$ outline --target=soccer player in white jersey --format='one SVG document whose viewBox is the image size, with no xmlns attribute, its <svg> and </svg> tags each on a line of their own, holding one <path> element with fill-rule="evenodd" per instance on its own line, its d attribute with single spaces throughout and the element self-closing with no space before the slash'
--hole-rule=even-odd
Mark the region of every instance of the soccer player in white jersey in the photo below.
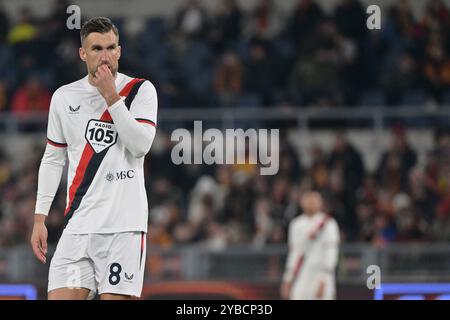
<svg viewBox="0 0 450 320">
<path fill-rule="evenodd" d="M 47 134 L 48 143 L 40 165 L 36 205 L 31 243 L 35 255 L 41 262 L 46 263 L 47 243 L 47 232 L 45 221 L 61 178 L 67 154 L 69 160 L 67 194 L 64 229 L 50 264 L 48 284 L 48 299 L 91 299 L 98 292 L 100 299 L 125 299 L 141 295 L 144 273 L 148 209 L 144 178 L 143 163 L 155 137 L 157 110 L 157 97 L 155 88 L 148 80 L 134 79 L 118 72 L 118 63 L 121 53 L 118 30 L 108 18 L 100 17 L 85 22 L 80 33 L 81 39 L 80 58 L 86 63 L 88 74 L 82 79 L 61 87 L 54 92 L 50 107 Z"/>
<path fill-rule="evenodd" d="M 335 299 L 335 269 L 337 264 L 339 243 L 340 239 L 338 226 L 335 220 L 328 215 L 322 212 L 323 202 L 321 195 L 316 192 L 306 192 L 301 198 L 302 214 L 291 221 L 288 233 L 288 239 L 289 251 L 283 281 L 281 288 L 281 296 L 283 299 L 302 300 L 328 300 Z"/>
</svg>

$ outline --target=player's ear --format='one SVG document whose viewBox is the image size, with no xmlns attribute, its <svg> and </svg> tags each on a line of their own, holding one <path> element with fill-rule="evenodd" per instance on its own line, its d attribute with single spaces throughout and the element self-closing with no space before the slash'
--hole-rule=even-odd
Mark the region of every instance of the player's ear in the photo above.
<svg viewBox="0 0 450 320">
<path fill-rule="evenodd" d="M 118 49 L 118 59 L 120 59 L 121 55 L 121 47 L 119 44 Z"/>
<path fill-rule="evenodd" d="M 85 62 L 86 62 L 86 52 L 84 48 L 82 47 L 80 47 L 79 50 L 79 55 L 81 60 Z"/>
</svg>

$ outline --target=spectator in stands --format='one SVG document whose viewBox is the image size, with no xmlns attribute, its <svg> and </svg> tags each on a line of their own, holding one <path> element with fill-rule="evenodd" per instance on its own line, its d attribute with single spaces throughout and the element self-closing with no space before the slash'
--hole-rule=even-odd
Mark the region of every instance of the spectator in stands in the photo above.
<svg viewBox="0 0 450 320">
<path fill-rule="evenodd" d="M 22 242 L 19 240 L 20 234 L 16 228 L 16 223 L 13 216 L 9 216 L 0 220 L 0 247 L 6 248 L 4 247 L 6 247 L 15 245 Z"/>
<path fill-rule="evenodd" d="M 415 209 L 419 211 L 422 217 L 428 222 L 432 221 L 435 217 L 436 208 L 436 204 L 439 198 L 439 194 L 435 188 L 437 186 L 432 182 L 432 178 L 426 175 L 431 173 L 427 168 L 425 172 L 421 169 L 417 168 L 413 168 L 410 173 L 408 184 L 408 193 L 411 199 L 412 205 Z"/>
<path fill-rule="evenodd" d="M 10 21 L 9 17 L 4 9 L 3 2 L 0 2 L 0 45 L 5 41 L 9 32 L 9 25 Z"/>
<path fill-rule="evenodd" d="M 283 226 L 287 227 L 288 222 L 285 219 L 285 210 L 289 203 L 290 199 L 290 186 L 288 177 L 282 176 L 276 176 L 271 183 L 272 187 L 269 196 L 271 207 L 270 216 L 276 226 Z"/>
<path fill-rule="evenodd" d="M 293 42 L 297 49 L 299 53 L 306 47 L 305 43 L 309 38 L 313 36 L 315 32 L 318 25 L 322 22 L 325 17 L 325 14 L 320 6 L 316 2 L 315 0 L 298 0 L 293 12 L 289 19 L 288 26 L 287 24 L 286 32 L 288 36 Z"/>
<path fill-rule="evenodd" d="M 375 216 L 374 224 L 375 226 L 374 235 L 372 239 L 372 244 L 376 247 L 384 247 L 395 240 L 396 232 L 395 224 L 394 220 L 390 217 L 380 214 Z"/>
<path fill-rule="evenodd" d="M 446 90 L 450 92 L 450 57 L 445 52 L 440 38 L 434 37 L 428 42 L 426 49 L 426 59 L 424 65 L 424 73 L 426 88 L 430 96 L 438 103 L 442 103 L 443 94 Z"/>
<path fill-rule="evenodd" d="M 345 183 L 346 192 L 353 192 L 362 186 L 363 178 L 365 174 L 365 170 L 362 158 L 359 152 L 348 140 L 343 132 L 336 132 L 335 139 L 329 159 L 329 166 L 333 168 L 339 168 L 342 172 Z"/>
<path fill-rule="evenodd" d="M 223 209 L 223 199 L 220 193 L 220 187 L 212 177 L 204 175 L 200 177 L 191 192 L 189 202 L 187 219 L 195 225 L 199 225 L 207 219 L 214 220 L 218 218 L 219 211 Z"/>
<path fill-rule="evenodd" d="M 6 83 L 1 78 L 0 81 L 0 112 L 5 111 L 8 107 L 8 99 Z"/>
<path fill-rule="evenodd" d="M 240 239 L 240 241 L 249 241 L 252 237 L 254 230 L 254 218 L 252 210 L 254 195 L 254 191 L 252 187 L 252 181 L 248 175 L 241 171 L 234 174 L 233 173 L 231 189 L 225 200 L 224 215 L 224 222 L 236 228 L 236 233 L 233 237 L 233 239 Z"/>
<path fill-rule="evenodd" d="M 396 60 L 394 60 L 392 64 L 388 64 L 382 78 L 382 84 L 385 94 L 385 99 L 388 105 L 400 105 L 402 102 L 402 97 L 406 94 L 411 94 L 413 91 L 418 89 L 422 84 L 420 71 L 415 58 L 411 53 L 405 51 L 398 56 Z"/>
<path fill-rule="evenodd" d="M 61 83 L 70 83 L 72 79 L 81 78 L 84 71 L 84 67 L 78 55 L 78 50 L 79 44 L 74 40 L 69 36 L 64 36 L 54 49 L 55 59 L 54 64 L 52 70 Z"/>
<path fill-rule="evenodd" d="M 7 89 L 10 90 L 16 85 L 16 75 L 19 69 L 16 67 L 16 61 L 14 57 L 14 53 L 13 48 L 5 43 L 0 42 L 0 81 L 5 83 Z"/>
<path fill-rule="evenodd" d="M 339 61 L 336 57 L 340 54 L 337 49 L 335 40 L 336 32 L 334 25 L 329 22 L 323 22 L 319 28 L 319 32 L 308 44 L 309 52 L 304 56 L 299 56 L 293 68 L 290 78 L 289 84 L 291 95 L 295 96 L 299 91 L 306 105 L 333 106 L 341 103 L 341 85 L 339 75 L 340 68 Z"/>
<path fill-rule="evenodd" d="M 250 42 L 249 56 L 245 63 L 245 91 L 257 95 L 262 98 L 262 106 L 271 106 L 273 102 L 272 95 L 273 95 L 274 79 L 273 80 L 274 67 L 276 67 L 276 61 L 270 59 L 266 48 L 262 42 L 258 41 Z"/>
<path fill-rule="evenodd" d="M 182 7 L 178 11 L 176 15 L 175 26 L 175 30 L 180 34 L 185 37 L 192 38 L 204 38 L 206 34 L 208 27 L 208 19 L 207 12 L 201 4 L 201 0 L 186 0 Z"/>
<path fill-rule="evenodd" d="M 312 163 L 308 171 L 310 176 L 311 182 L 311 187 L 316 190 L 318 190 L 322 194 L 328 194 L 329 180 L 329 169 L 326 161 L 326 157 L 322 148 L 318 145 L 314 145 L 311 149 Z"/>
<path fill-rule="evenodd" d="M 78 40 L 77 32 L 70 32 L 66 25 L 68 16 L 67 12 L 67 8 L 72 4 L 67 0 L 54 0 L 53 5 L 50 12 L 48 16 L 44 19 L 42 29 L 42 36 L 49 38 L 50 41 L 54 43 L 55 47 L 59 42 L 62 42 L 64 37 L 71 37 L 72 40 Z"/>
<path fill-rule="evenodd" d="M 173 243 L 174 239 L 171 233 L 174 233 L 174 230 L 169 230 L 170 220 L 170 214 L 168 209 L 164 206 L 155 206 L 150 212 L 148 229 L 149 231 L 148 237 L 151 244 L 155 246 L 155 247 L 164 248 L 170 247 Z"/>
<path fill-rule="evenodd" d="M 418 211 L 413 205 L 412 200 L 406 193 L 398 193 L 393 199 L 393 205 L 395 212 L 396 237 L 394 241 L 401 242 L 421 241 L 426 240 L 428 225 L 423 216 L 423 213 Z"/>
<path fill-rule="evenodd" d="M 336 24 L 338 30 L 343 36 L 357 40 L 361 40 L 365 35 L 367 31 L 366 24 L 366 16 L 365 10 L 361 2 L 357 0 L 340 0 L 334 12 L 334 20 Z"/>
<path fill-rule="evenodd" d="M 284 21 L 275 1 L 260 1 L 248 16 L 235 0 L 223 0 L 209 32 L 209 17 L 201 1 L 189 1 L 179 10 L 175 29 L 161 32 L 157 42 L 171 47 L 173 36 L 179 34 L 183 40 L 180 49 L 196 47 L 203 56 L 197 59 L 187 50 L 158 50 L 159 60 L 149 55 L 161 71 L 158 75 L 170 80 L 171 99 L 164 100 L 167 106 L 185 106 L 191 96 L 183 82 L 192 82 L 197 95 L 210 105 L 235 106 L 240 97 L 249 94 L 263 97 L 263 104 L 271 105 L 275 91 L 292 94 L 295 105 L 348 105 L 353 98 L 347 92 L 360 93 L 359 86 L 371 81 L 357 73 L 366 66 L 373 66 L 372 89 L 409 94 L 415 87 L 426 88 L 427 94 L 440 104 L 444 104 L 449 84 L 449 5 L 440 0 L 428 0 L 425 12 L 416 19 L 409 1 L 398 1 L 392 7 L 380 33 L 357 27 L 366 15 L 361 9 L 361 1 L 341 0 L 332 12 L 322 10 L 323 1 L 299 0 Z M 296 215 L 294 190 L 315 186 L 325 195 L 327 209 L 344 227 L 343 238 L 350 241 L 346 217 L 354 205 L 359 227 L 355 239 L 377 244 L 404 239 L 429 239 L 422 233 L 423 220 L 431 226 L 430 234 L 443 241 L 449 240 L 450 216 L 450 135 L 443 133 L 436 137 L 437 147 L 427 156 L 424 168 L 415 168 L 418 157 L 403 135 L 395 133 L 391 147 L 384 152 L 373 177 L 361 170 L 353 152 L 341 147 L 338 136 L 332 150 L 315 148 L 312 165 L 304 168 L 303 174 L 294 150 L 280 148 L 279 180 L 252 174 L 258 169 L 252 165 L 206 167 L 199 165 L 174 166 L 170 159 L 171 142 L 166 134 L 161 153 L 156 152 L 146 159 L 150 209 L 153 219 L 149 227 L 151 240 L 164 246 L 185 243 L 202 242 L 213 247 L 250 241 L 267 244 L 278 242 L 286 236 L 285 222 Z M 36 82 L 17 88 L 17 83 L 21 83 L 37 72 L 51 83 L 66 83 L 78 73 L 75 57 L 68 54 L 76 45 L 66 28 L 57 27 L 65 23 L 64 2 L 57 1 L 54 11 L 39 24 L 29 9 L 23 10 L 20 24 L 9 28 L 10 17 L 0 8 L 0 110 L 6 106 L 21 114 L 35 110 L 48 111 L 49 97 Z M 0 215 L 6 219 L 0 232 L 0 243 L 14 244 L 24 240 L 2 230 L 27 230 L 19 218 L 8 219 L 15 212 L 24 212 L 29 202 L 29 190 L 35 188 L 33 175 L 12 173 L 11 159 L 0 161 Z M 197 207 L 205 216 L 218 215 L 198 228 L 187 220 L 188 195 L 204 174 L 214 177 L 217 186 L 213 199 L 207 196 L 199 198 Z M 281 55 L 291 76 L 283 71 L 279 89 L 273 87 Z M 219 57 L 213 78 L 205 76 L 212 67 L 211 44 Z M 213 84 L 219 100 L 211 104 L 209 86 L 197 86 L 198 82 Z M 56 238 L 59 220 L 55 218 L 51 237 Z M 389 101 L 396 104 L 404 97 L 394 93 Z M 409 199 L 409 204 L 403 207 L 398 203 L 405 194 Z M 350 193 L 352 187 L 359 197 L 354 202 Z M 214 205 L 218 194 L 222 205 Z M 439 119 L 446 127 L 449 119 Z M 190 77 L 179 75 L 187 70 Z M 55 46 L 45 46 L 53 39 Z M 188 65 L 192 68 L 183 70 L 180 66 Z M 146 71 L 135 69 L 137 75 Z M 281 136 L 281 144 L 288 140 Z M 54 53 L 43 55 L 49 49 Z M 242 32 L 247 25 L 247 35 Z M 399 229 L 395 236 L 396 222 Z"/>
<path fill-rule="evenodd" d="M 274 228 L 274 222 L 271 216 L 271 205 L 270 200 L 265 197 L 260 197 L 255 200 L 255 205 L 253 209 L 254 218 L 255 224 L 255 230 L 252 241 L 252 244 L 258 247 L 266 245 L 269 241 Z"/>
<path fill-rule="evenodd" d="M 243 89 L 243 82 L 244 72 L 241 60 L 237 53 L 231 50 L 227 50 L 221 57 L 218 64 L 215 69 L 214 80 L 214 89 L 218 99 L 219 104 L 222 106 L 231 106 L 236 103 L 238 98 L 241 94 Z"/>
<path fill-rule="evenodd" d="M 219 251 L 225 249 L 229 244 L 229 237 L 225 226 L 220 224 L 215 221 L 209 221 L 205 227 L 205 235 L 204 240 L 201 241 L 200 244 L 205 249 L 213 251 Z"/>
<path fill-rule="evenodd" d="M 26 81 L 23 86 L 18 88 L 13 97 L 12 102 L 12 106 L 11 111 L 15 113 L 24 115 L 28 112 L 48 112 L 49 107 L 51 98 L 51 94 L 46 88 L 42 87 L 40 79 L 37 75 L 31 75 Z"/>
<path fill-rule="evenodd" d="M 417 159 L 417 154 L 409 144 L 406 135 L 404 127 L 397 126 L 392 131 L 392 142 L 389 150 L 385 152 L 382 156 L 377 170 L 378 180 L 382 187 L 390 187 L 399 190 L 405 190 L 406 188 L 409 172 L 416 165 Z"/>
<path fill-rule="evenodd" d="M 382 34 L 385 48 L 389 48 L 385 57 L 388 71 L 390 67 L 397 67 L 399 59 L 399 55 L 401 55 L 405 52 L 409 52 L 416 55 L 420 50 L 418 44 L 420 40 L 420 34 L 416 32 L 416 24 L 411 7 L 408 0 L 403 0 L 397 2 L 390 7 L 388 11 L 388 16 L 386 20 L 386 27 L 382 29 Z"/>
<path fill-rule="evenodd" d="M 38 30 L 35 19 L 30 8 L 28 7 L 22 7 L 20 10 L 20 17 L 18 23 L 13 26 L 10 30 L 8 34 L 8 42 L 11 44 L 19 44 L 23 42 L 28 42 L 34 39 L 38 36 Z"/>
<path fill-rule="evenodd" d="M 9 200 L 6 195 L 11 187 L 13 181 L 12 162 L 0 148 L 0 199 L 2 199 L 0 206 L 0 224 L 2 217 L 4 217 L 9 210 Z"/>
<path fill-rule="evenodd" d="M 287 177 L 291 183 L 297 183 L 301 177 L 304 173 L 300 163 L 300 159 L 295 147 L 290 143 L 287 136 L 280 138 L 280 142 L 279 151 L 280 152 L 279 161 L 280 161 L 278 173 L 277 175 Z"/>
<path fill-rule="evenodd" d="M 273 39 L 278 36 L 284 27 L 284 23 L 285 19 L 283 12 L 277 7 L 276 1 L 272 0 L 259 0 L 257 4 L 250 14 L 245 32 L 248 38 L 255 38 L 264 41 L 269 41 Z"/>
<path fill-rule="evenodd" d="M 356 204 L 357 200 L 355 191 L 359 189 L 362 185 L 365 172 L 363 161 L 360 154 L 348 140 L 342 132 L 338 132 L 336 135 L 334 145 L 328 160 L 328 165 L 335 173 L 339 178 L 341 192 L 335 192 L 335 194 L 341 193 L 341 201 L 345 208 L 345 230 L 348 236 L 353 237 L 356 235 L 357 229 Z"/>
<path fill-rule="evenodd" d="M 446 3 L 441 0 L 428 0 L 425 6 L 425 12 L 422 18 L 421 22 L 420 27 L 424 29 L 423 31 L 427 33 L 438 30 L 444 34 L 442 38 L 446 46 L 450 45 L 449 44 L 448 36 L 450 19 L 450 13 Z"/>
<path fill-rule="evenodd" d="M 219 52 L 223 52 L 223 50 L 227 49 L 234 45 L 240 40 L 244 21 L 244 15 L 237 0 L 222 0 L 214 17 L 212 20 L 212 30 L 210 35 L 213 45 L 217 50 Z"/>
<path fill-rule="evenodd" d="M 375 224 L 374 220 L 375 220 L 374 206 L 368 203 L 360 202 L 357 207 L 358 228 L 359 232 L 355 240 L 361 242 L 371 242 L 374 237 L 375 233 Z"/>
<path fill-rule="evenodd" d="M 450 240 L 450 210 L 447 210 L 446 214 L 442 213 L 438 214 L 435 220 L 434 219 L 430 228 L 431 230 L 431 236 L 434 241 L 440 242 L 444 242 L 448 243 Z M 450 208 L 450 198 L 448 201 L 448 208 Z"/>
</svg>

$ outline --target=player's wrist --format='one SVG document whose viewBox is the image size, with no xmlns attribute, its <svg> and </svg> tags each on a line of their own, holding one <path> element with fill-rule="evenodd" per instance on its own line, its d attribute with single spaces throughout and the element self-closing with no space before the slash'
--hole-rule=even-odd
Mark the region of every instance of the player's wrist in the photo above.
<svg viewBox="0 0 450 320">
<path fill-rule="evenodd" d="M 34 223 L 37 224 L 45 224 L 45 221 L 47 216 L 43 214 L 39 213 L 35 213 L 34 218 Z"/>
<path fill-rule="evenodd" d="M 111 106 L 120 100 L 121 99 L 118 93 L 112 93 L 114 94 L 105 95 L 104 98 L 106 101 L 109 108 Z"/>
</svg>

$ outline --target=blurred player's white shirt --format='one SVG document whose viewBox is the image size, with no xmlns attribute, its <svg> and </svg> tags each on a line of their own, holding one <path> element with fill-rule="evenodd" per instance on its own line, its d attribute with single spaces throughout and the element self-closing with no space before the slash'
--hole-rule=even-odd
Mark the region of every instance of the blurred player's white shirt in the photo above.
<svg viewBox="0 0 450 320">
<path fill-rule="evenodd" d="M 321 212 L 310 216 L 303 214 L 292 220 L 290 224 L 288 236 L 289 252 L 286 264 L 286 270 L 283 277 L 283 281 L 292 282 L 292 289 L 290 295 L 290 299 L 299 300 L 335 299 L 335 272 L 338 256 L 338 250 L 340 238 L 337 222 L 331 217 Z M 323 284 L 323 295 L 319 298 L 317 294 L 321 281 Z"/>
<path fill-rule="evenodd" d="M 69 160 L 67 194 L 67 205 L 65 213 L 67 225 L 64 232 L 72 234 L 101 233 L 111 233 L 131 231 L 147 231 L 148 206 L 144 180 L 144 156 L 136 157 L 124 145 L 107 110 L 123 108 L 120 102 L 108 108 L 105 101 L 96 88 L 89 83 L 87 77 L 59 88 L 53 95 L 50 108 L 47 135 L 49 146 L 66 148 Z M 148 80 L 139 85 L 129 109 L 132 117 L 145 125 L 156 126 L 157 101 L 156 90 Z M 116 87 L 125 103 L 124 93 L 130 88 L 130 81 L 136 82 L 133 78 L 117 72 Z M 52 160 L 44 155 L 46 163 Z"/>
</svg>

